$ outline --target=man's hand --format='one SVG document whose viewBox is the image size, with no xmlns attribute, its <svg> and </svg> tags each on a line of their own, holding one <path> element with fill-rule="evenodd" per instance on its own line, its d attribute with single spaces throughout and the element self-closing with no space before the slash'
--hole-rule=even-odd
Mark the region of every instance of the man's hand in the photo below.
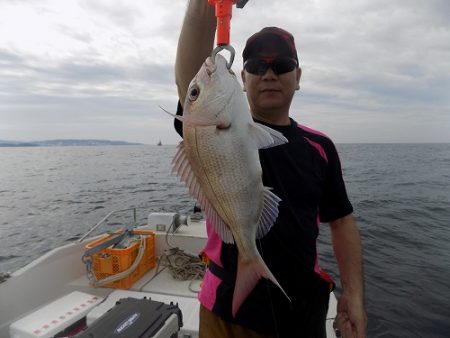
<svg viewBox="0 0 450 338">
<path fill-rule="evenodd" d="M 367 316 L 360 298 L 354 299 L 344 293 L 338 300 L 336 322 L 337 327 L 340 331 L 343 338 L 365 338 L 367 322 Z"/>
<path fill-rule="evenodd" d="M 364 307 L 364 289 L 362 259 L 362 246 L 358 228 L 352 215 L 351 214 L 331 222 L 332 240 L 335 253 L 340 271 L 343 293 L 338 302 L 337 311 L 336 323 L 344 338 L 365 338 L 365 334 L 367 322 L 367 316 Z"/>
</svg>

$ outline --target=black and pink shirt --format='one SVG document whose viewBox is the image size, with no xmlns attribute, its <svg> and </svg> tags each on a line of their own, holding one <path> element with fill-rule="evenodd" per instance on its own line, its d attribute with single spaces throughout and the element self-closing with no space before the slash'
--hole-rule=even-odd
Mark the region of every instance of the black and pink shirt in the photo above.
<svg viewBox="0 0 450 338">
<path fill-rule="evenodd" d="M 321 133 L 300 125 L 291 119 L 291 126 L 280 126 L 266 125 L 282 133 L 290 143 L 259 151 L 264 186 L 273 188 L 273 192 L 282 200 L 279 206 L 279 215 L 273 227 L 265 237 L 257 241 L 257 247 L 270 270 L 291 299 L 290 303 L 279 289 L 270 282 L 264 279 L 260 281 L 240 308 L 235 319 L 231 315 L 231 307 L 237 263 L 237 250 L 235 245 L 222 242 L 207 220 L 208 240 L 203 252 L 221 271 L 219 275 L 208 269 L 203 280 L 199 299 L 203 306 L 225 319 L 265 333 L 280 332 L 280 326 L 290 332 L 286 325 L 301 325 L 301 320 L 307 320 L 308 315 L 322 298 L 323 306 L 327 306 L 329 293 L 329 282 L 324 279 L 317 257 L 316 243 L 321 222 L 330 222 L 352 213 L 353 209 L 347 195 L 338 154 L 332 141 Z"/>
</svg>

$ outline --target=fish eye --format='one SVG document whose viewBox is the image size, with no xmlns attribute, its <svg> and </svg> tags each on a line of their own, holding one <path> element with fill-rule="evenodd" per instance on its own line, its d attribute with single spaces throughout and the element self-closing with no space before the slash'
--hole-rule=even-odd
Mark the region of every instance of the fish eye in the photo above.
<svg viewBox="0 0 450 338">
<path fill-rule="evenodd" d="M 189 100 L 191 101 L 195 101 L 198 97 L 200 93 L 200 89 L 196 84 L 189 89 Z"/>
</svg>

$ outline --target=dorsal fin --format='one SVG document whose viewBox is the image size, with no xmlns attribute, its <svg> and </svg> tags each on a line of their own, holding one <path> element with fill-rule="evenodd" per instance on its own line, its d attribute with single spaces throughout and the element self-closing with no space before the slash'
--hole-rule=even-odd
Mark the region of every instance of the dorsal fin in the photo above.
<svg viewBox="0 0 450 338">
<path fill-rule="evenodd" d="M 197 200 L 202 210 L 210 221 L 219 237 L 226 243 L 230 244 L 234 243 L 234 238 L 228 226 L 226 225 L 217 212 L 212 206 L 201 189 L 200 185 L 192 169 L 187 156 L 186 155 L 184 147 L 184 141 L 181 141 L 178 146 L 177 151 L 172 161 L 172 172 L 176 172 L 181 181 L 185 183 L 192 197 Z"/>
<path fill-rule="evenodd" d="M 218 119 L 214 117 L 210 117 L 203 115 L 198 116 L 186 115 L 182 115 L 184 116 L 174 114 L 168 111 L 162 107 L 160 106 L 161 109 L 165 112 L 173 117 L 178 120 L 189 125 L 198 126 L 209 126 L 220 125 L 222 122 Z"/>
</svg>

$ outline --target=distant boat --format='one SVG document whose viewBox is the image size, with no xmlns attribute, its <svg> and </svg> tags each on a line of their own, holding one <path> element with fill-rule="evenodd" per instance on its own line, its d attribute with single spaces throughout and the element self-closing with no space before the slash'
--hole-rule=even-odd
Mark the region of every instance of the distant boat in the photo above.
<svg viewBox="0 0 450 338">
<path fill-rule="evenodd" d="M 162 143 L 160 139 L 159 142 L 157 144 L 158 146 L 162 146 Z"/>
</svg>

